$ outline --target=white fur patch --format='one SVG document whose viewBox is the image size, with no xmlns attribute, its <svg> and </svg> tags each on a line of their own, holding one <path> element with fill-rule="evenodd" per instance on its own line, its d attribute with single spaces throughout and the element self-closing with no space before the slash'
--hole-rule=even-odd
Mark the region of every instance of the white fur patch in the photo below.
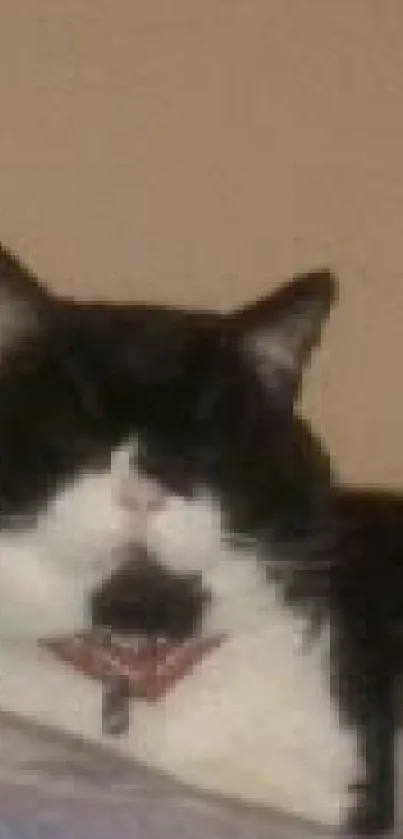
<svg viewBox="0 0 403 839">
<path fill-rule="evenodd" d="M 142 758 L 202 787 L 264 803 L 329 824 L 338 824 L 348 803 L 347 788 L 358 772 L 356 732 L 341 729 L 336 709 L 331 703 L 328 686 L 330 626 L 324 627 L 320 637 L 311 646 L 303 647 L 304 621 L 293 616 L 275 585 L 267 580 L 254 544 L 238 549 L 228 541 L 225 531 L 225 518 L 218 502 L 202 490 L 192 500 L 171 497 L 165 507 L 149 520 L 148 546 L 157 552 L 163 565 L 174 570 L 199 571 L 212 596 L 212 606 L 206 617 L 205 631 L 228 632 L 231 640 L 205 661 L 195 675 L 183 681 L 166 701 L 164 709 L 145 710 L 137 716 L 138 747 Z"/>
<path fill-rule="evenodd" d="M 282 602 L 275 587 L 267 584 L 253 548 L 238 550 L 225 543 L 221 508 L 207 493 L 202 492 L 191 501 L 169 497 L 164 507 L 150 517 L 148 524 L 147 545 L 158 552 L 162 564 L 169 568 L 202 571 L 204 583 L 212 589 L 213 604 L 204 628 L 229 632 L 230 639 L 173 689 L 166 699 L 156 705 L 136 704 L 128 738 L 109 740 L 110 748 L 141 760 L 199 788 L 257 802 L 328 825 L 338 824 L 344 817 L 347 801 L 347 786 L 358 773 L 356 734 L 340 728 L 339 720 L 329 698 L 325 663 L 329 653 L 329 627 L 306 652 L 301 646 L 301 627 Z M 130 512 L 116 504 L 116 477 L 112 471 L 88 473 L 64 489 L 39 519 L 37 531 L 0 540 L 0 583 L 2 590 L 0 661 L 0 707 L 96 741 L 101 741 L 101 686 L 74 673 L 31 644 L 4 639 L 4 633 L 26 635 L 75 629 L 84 622 L 84 597 L 110 565 L 113 548 L 130 538 L 132 523 Z"/>
<path fill-rule="evenodd" d="M 82 629 L 87 623 L 87 599 L 89 594 L 111 571 L 119 558 L 119 551 L 138 535 L 138 524 L 134 511 L 121 499 L 122 475 L 113 458 L 111 466 L 104 469 L 85 470 L 61 486 L 55 497 L 42 509 L 32 527 L 23 531 L 4 532 L 0 534 L 0 587 L 2 599 L 0 613 L 0 637 L 32 637 Z"/>
<path fill-rule="evenodd" d="M 306 660 L 293 652 L 291 626 L 282 624 L 275 633 L 270 629 L 235 635 L 171 692 L 165 701 L 154 706 L 138 702 L 133 711 L 131 728 L 128 737 L 106 740 L 101 735 L 101 693 L 99 685 L 70 671 L 68 667 L 56 664 L 47 654 L 32 647 L 8 643 L 0 644 L 0 665 L 1 679 L 0 706 L 41 723 L 73 733 L 93 742 L 102 742 L 111 749 L 164 771 L 202 790 L 234 796 L 328 825 L 337 825 L 344 816 L 347 803 L 347 784 L 356 768 L 354 737 L 340 731 L 337 718 L 331 709 L 320 673 L 320 660 L 326 649 L 325 639 Z"/>
</svg>

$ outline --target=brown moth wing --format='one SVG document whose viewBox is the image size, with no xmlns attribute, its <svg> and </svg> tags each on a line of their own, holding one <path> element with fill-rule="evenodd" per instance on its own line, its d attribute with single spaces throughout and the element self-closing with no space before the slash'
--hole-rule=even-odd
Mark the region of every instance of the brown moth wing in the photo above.
<svg viewBox="0 0 403 839">
<path fill-rule="evenodd" d="M 77 635 L 40 641 L 42 647 L 53 653 L 60 661 L 73 667 L 77 672 L 103 682 L 118 678 L 126 682 L 131 697 L 153 702 L 161 699 L 180 679 L 190 674 L 203 658 L 223 643 L 223 636 L 203 637 L 195 637 L 179 643 L 134 638 L 116 639 L 90 632 Z"/>
</svg>

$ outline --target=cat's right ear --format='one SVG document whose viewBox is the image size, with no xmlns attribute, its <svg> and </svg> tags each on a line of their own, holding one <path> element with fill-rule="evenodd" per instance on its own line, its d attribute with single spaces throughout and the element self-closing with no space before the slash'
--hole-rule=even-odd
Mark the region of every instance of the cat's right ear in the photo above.
<svg viewBox="0 0 403 839">
<path fill-rule="evenodd" d="M 16 256 L 6 247 L 0 243 L 0 359 L 2 351 L 7 349 L 20 339 L 36 331 L 40 324 L 45 313 L 52 301 L 52 297 L 45 287 L 41 284 L 33 272 Z"/>
<path fill-rule="evenodd" d="M 297 276 L 265 297 L 236 311 L 230 321 L 237 337 L 238 345 L 247 359 L 255 368 L 264 386 L 288 400 L 293 400 L 300 384 L 303 370 L 312 353 L 314 347 L 320 343 L 323 325 L 337 299 L 338 291 L 337 279 L 330 270 L 316 270 Z"/>
</svg>

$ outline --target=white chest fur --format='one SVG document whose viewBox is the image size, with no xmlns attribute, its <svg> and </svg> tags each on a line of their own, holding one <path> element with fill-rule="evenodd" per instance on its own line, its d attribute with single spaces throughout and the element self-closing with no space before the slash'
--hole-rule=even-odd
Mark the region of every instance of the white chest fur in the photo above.
<svg viewBox="0 0 403 839">
<path fill-rule="evenodd" d="M 204 623 L 205 631 L 227 632 L 230 640 L 199 668 L 195 676 L 182 682 L 160 710 L 141 709 L 137 722 L 136 750 L 145 761 L 174 772 L 182 779 L 207 788 L 265 803 L 330 824 L 337 824 L 348 804 L 347 787 L 358 771 L 356 733 L 341 728 L 337 712 L 330 699 L 328 681 L 329 671 L 330 625 L 326 626 L 312 645 L 304 645 L 306 625 L 303 619 L 297 619 L 283 602 L 280 590 L 268 581 L 254 544 L 237 549 L 228 541 L 220 505 L 205 492 L 188 501 L 172 497 L 163 510 L 149 521 L 148 545 L 157 552 L 163 565 L 174 570 L 199 571 L 212 596 L 212 605 Z"/>
<path fill-rule="evenodd" d="M 172 497 L 161 510 L 150 518 L 147 536 L 148 546 L 157 552 L 163 565 L 176 570 L 200 571 L 214 598 L 204 629 L 228 632 L 229 640 L 171 692 L 165 701 L 153 706 L 138 704 L 128 738 L 110 743 L 110 747 L 166 771 L 194 786 L 265 804 L 330 825 L 343 819 L 348 800 L 347 785 L 357 774 L 357 745 L 355 732 L 341 729 L 336 712 L 330 701 L 327 680 L 330 627 L 326 627 L 317 642 L 306 651 L 298 644 L 301 632 L 273 586 L 267 584 L 253 547 L 237 551 L 226 543 L 221 509 L 206 493 L 189 502 Z M 0 580 L 3 606 L 0 627 L 0 706 L 95 741 L 102 740 L 100 721 L 100 686 L 56 665 L 48 655 L 33 646 L 5 640 L 4 635 L 30 636 L 82 627 L 85 596 L 111 565 L 111 552 L 132 536 L 133 518 L 116 500 L 116 481 L 110 473 L 88 473 L 64 489 L 38 520 L 37 529 L 23 535 L 2 537 L 0 545 Z"/>
</svg>

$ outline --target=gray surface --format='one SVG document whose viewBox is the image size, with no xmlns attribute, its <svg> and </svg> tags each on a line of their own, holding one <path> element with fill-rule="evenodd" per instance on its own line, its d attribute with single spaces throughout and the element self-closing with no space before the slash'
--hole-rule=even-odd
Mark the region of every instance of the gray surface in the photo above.
<svg viewBox="0 0 403 839">
<path fill-rule="evenodd" d="M 273 839 L 310 839 L 325 835 L 311 826 L 284 820 L 262 810 L 239 806 L 234 803 L 198 796 L 158 775 L 107 754 L 100 749 L 90 747 L 18 722 L 10 715 L 0 714 L 0 839 L 47 839 L 51 837 L 63 839 L 163 839 Z"/>
</svg>

